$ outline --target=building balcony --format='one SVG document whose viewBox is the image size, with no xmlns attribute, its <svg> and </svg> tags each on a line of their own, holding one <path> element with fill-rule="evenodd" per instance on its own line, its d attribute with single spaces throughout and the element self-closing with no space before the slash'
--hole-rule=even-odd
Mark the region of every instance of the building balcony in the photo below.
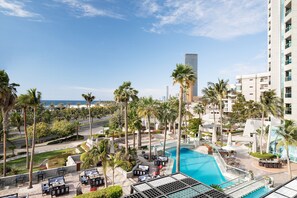
<svg viewBox="0 0 297 198">
<path fill-rule="evenodd" d="M 285 65 L 287 65 L 293 62 L 291 61 L 293 60 L 289 59 L 285 61 Z"/>
<path fill-rule="evenodd" d="M 285 79 L 285 81 L 291 81 L 292 79 L 292 77 L 290 76 L 286 76 Z"/>
<path fill-rule="evenodd" d="M 292 96 L 292 94 L 290 93 L 285 93 L 285 98 L 291 98 Z"/>
<path fill-rule="evenodd" d="M 291 42 L 289 42 L 285 44 L 285 48 L 287 49 L 287 48 L 291 47 L 292 43 L 291 45 Z"/>
<path fill-rule="evenodd" d="M 285 32 L 288 32 L 290 29 L 291 31 L 292 25 L 287 25 L 285 29 Z"/>
<path fill-rule="evenodd" d="M 286 16 L 291 13 L 292 9 L 288 9 L 287 11 L 286 9 L 285 16 Z"/>
</svg>

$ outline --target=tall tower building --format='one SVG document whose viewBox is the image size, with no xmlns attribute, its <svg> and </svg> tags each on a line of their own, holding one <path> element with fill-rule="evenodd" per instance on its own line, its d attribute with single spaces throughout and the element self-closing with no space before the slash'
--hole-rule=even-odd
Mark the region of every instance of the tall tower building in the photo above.
<svg viewBox="0 0 297 198">
<path fill-rule="evenodd" d="M 293 66 L 297 63 L 297 42 L 294 42 L 293 39 L 297 38 L 297 21 L 295 20 L 297 17 L 297 0 L 268 0 L 268 69 L 271 74 L 271 89 L 275 89 L 278 96 L 283 98 L 285 111 L 284 113 L 285 119 L 290 119 L 297 120 L 297 68 Z"/>
<path fill-rule="evenodd" d="M 185 64 L 191 66 L 196 75 L 196 79 L 197 79 L 193 85 L 189 88 L 188 97 L 188 102 L 192 102 L 193 101 L 193 97 L 198 96 L 198 55 L 196 54 L 185 54 Z"/>
</svg>

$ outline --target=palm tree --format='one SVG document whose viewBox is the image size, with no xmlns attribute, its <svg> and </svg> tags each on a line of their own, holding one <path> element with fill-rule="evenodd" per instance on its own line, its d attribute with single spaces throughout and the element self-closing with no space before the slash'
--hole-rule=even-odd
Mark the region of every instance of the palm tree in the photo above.
<svg viewBox="0 0 297 198">
<path fill-rule="evenodd" d="M 223 105 L 222 100 L 226 97 L 227 93 L 228 89 L 227 91 L 228 80 L 224 81 L 223 79 L 218 79 L 218 81 L 217 83 L 209 82 L 208 85 L 212 88 L 219 103 L 220 117 L 220 128 L 221 140 L 223 144 Z"/>
<path fill-rule="evenodd" d="M 131 87 L 131 82 L 123 82 L 123 83 L 119 88 L 114 91 L 114 97 L 116 102 L 125 104 L 124 105 L 125 115 L 124 114 L 125 122 L 125 153 L 128 154 L 128 111 L 128 104 L 131 99 L 133 100 L 133 101 L 138 99 L 137 95 L 138 93 L 138 91 Z"/>
<path fill-rule="evenodd" d="M 9 113 L 13 108 L 16 102 L 17 97 L 16 92 L 16 87 L 20 85 L 13 83 L 8 82 L 10 81 L 10 80 L 7 73 L 3 70 L 0 70 L 0 106 L 2 115 L 3 135 L 3 175 L 5 178 L 6 174 L 6 141 L 7 137 L 6 137 L 8 129 L 8 119 Z"/>
<path fill-rule="evenodd" d="M 41 100 L 41 92 L 38 92 L 35 87 L 34 89 L 32 89 L 28 90 L 29 104 L 33 109 L 33 129 L 32 142 L 31 157 L 29 167 L 29 187 L 27 188 L 32 188 L 33 176 L 33 165 L 35 146 L 36 128 L 36 113 L 37 109 L 40 104 Z"/>
<path fill-rule="evenodd" d="M 117 167 L 121 166 L 122 162 L 123 163 L 121 159 L 121 152 L 116 152 L 118 153 L 109 155 L 108 164 L 109 166 L 112 170 L 112 185 L 114 185 L 114 172 Z"/>
<path fill-rule="evenodd" d="M 139 116 L 142 117 L 146 118 L 148 122 L 148 126 L 149 144 L 149 162 L 151 159 L 151 136 L 150 123 L 150 119 L 155 115 L 156 111 L 155 104 L 156 104 L 152 97 L 147 97 L 149 98 L 141 98 L 139 102 L 138 111 Z"/>
<path fill-rule="evenodd" d="M 92 129 L 91 114 L 91 104 L 92 102 L 95 98 L 96 97 L 91 94 L 93 93 L 89 93 L 85 94 L 82 94 L 82 96 L 86 101 L 87 106 L 89 113 L 89 119 L 90 135 L 91 140 L 92 138 Z"/>
<path fill-rule="evenodd" d="M 164 124 L 165 130 L 164 128 L 164 133 L 163 150 L 163 156 L 165 156 L 166 141 L 167 135 L 167 123 L 169 122 L 169 118 L 171 113 L 170 108 L 170 103 L 166 101 L 157 104 L 157 109 L 156 116 L 159 121 L 163 124 Z"/>
<path fill-rule="evenodd" d="M 212 87 L 208 86 L 207 88 L 202 89 L 203 97 L 203 101 L 206 103 L 211 104 L 213 113 L 214 125 L 216 124 L 215 115 L 215 109 L 218 103 L 218 101 L 215 93 Z"/>
<path fill-rule="evenodd" d="M 29 105 L 29 95 L 25 94 L 21 94 L 18 98 L 17 103 L 22 109 L 23 116 L 24 132 L 25 136 L 26 152 L 26 168 L 29 169 L 29 146 L 28 141 L 27 124 L 27 109 Z"/>
<path fill-rule="evenodd" d="M 194 105 L 194 109 L 193 109 L 195 114 L 198 114 L 198 117 L 201 118 L 201 114 L 204 114 L 205 112 L 204 105 L 203 107 L 202 103 L 198 103 L 195 107 Z"/>
<path fill-rule="evenodd" d="M 297 127 L 294 122 L 293 120 L 285 120 L 283 125 L 279 127 L 279 128 L 276 132 L 276 134 L 282 138 L 281 142 L 278 143 L 278 146 L 284 146 L 286 150 L 286 156 L 287 160 L 288 172 L 290 179 L 292 179 L 292 174 L 290 162 L 289 155 L 289 145 L 296 146 L 297 144 Z"/>
<path fill-rule="evenodd" d="M 169 102 L 170 110 L 171 114 L 170 112 L 169 119 L 169 124 L 172 125 L 173 129 L 173 134 L 175 134 L 175 126 L 176 120 L 178 117 L 179 102 L 178 98 L 174 97 L 171 97 L 168 102 Z M 169 129 L 170 131 L 170 126 Z"/>
<path fill-rule="evenodd" d="M 191 84 L 195 82 L 196 81 L 196 77 L 195 73 L 191 67 L 187 65 L 177 64 L 176 67 L 171 76 L 173 78 L 173 82 L 174 84 L 178 83 L 180 85 L 179 98 L 179 113 L 178 132 L 178 137 L 176 153 L 176 172 L 180 172 L 180 152 L 181 134 L 182 114 L 182 108 L 184 92 L 189 86 Z"/>
<path fill-rule="evenodd" d="M 262 121 L 261 131 L 260 142 L 260 153 L 262 154 L 263 152 L 262 145 L 263 147 L 262 142 L 264 131 L 264 116 L 270 114 L 273 116 L 278 117 L 282 117 L 283 115 L 283 108 L 281 99 L 276 95 L 275 90 L 271 90 L 269 91 L 265 91 L 261 94 L 260 98 L 260 102 L 262 113 L 261 119 Z"/>
</svg>

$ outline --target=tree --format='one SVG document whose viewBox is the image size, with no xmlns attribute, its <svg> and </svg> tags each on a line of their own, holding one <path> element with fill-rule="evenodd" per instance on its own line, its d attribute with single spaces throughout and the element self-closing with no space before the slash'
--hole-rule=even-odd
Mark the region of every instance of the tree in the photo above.
<svg viewBox="0 0 297 198">
<path fill-rule="evenodd" d="M 175 135 L 175 127 L 176 119 L 178 118 L 178 114 L 179 104 L 178 98 L 174 97 L 171 97 L 168 102 L 169 102 L 170 112 L 170 114 L 168 118 L 169 120 L 170 126 L 171 124 L 173 128 L 173 132 Z"/>
<path fill-rule="evenodd" d="M 12 126 L 16 127 L 19 132 L 21 133 L 22 119 L 22 118 L 19 112 L 15 111 L 10 115 L 10 122 Z"/>
<path fill-rule="evenodd" d="M 224 81 L 223 79 L 218 79 L 218 81 L 217 83 L 209 82 L 208 85 L 213 88 L 212 89 L 214 92 L 218 102 L 219 102 L 220 118 L 220 128 L 221 140 L 223 143 L 223 105 L 222 101 L 227 95 L 227 90 L 228 80 Z"/>
<path fill-rule="evenodd" d="M 144 98 L 146 97 L 142 98 L 141 98 L 139 102 L 138 111 L 139 116 L 147 119 L 148 123 L 148 127 L 149 145 L 149 162 L 151 159 L 151 138 L 150 121 L 151 117 L 155 115 L 156 114 L 156 110 L 155 105 L 156 104 L 155 99 L 154 101 L 152 97 Z"/>
<path fill-rule="evenodd" d="M 200 118 L 201 118 L 201 114 L 204 114 L 205 112 L 204 105 L 203 107 L 202 103 L 198 103 L 195 107 L 194 105 L 194 113 L 199 115 L 197 116 Z"/>
<path fill-rule="evenodd" d="M 86 101 L 87 106 L 89 113 L 89 118 L 90 134 L 90 138 L 92 138 L 92 129 L 91 114 L 91 104 L 92 102 L 95 98 L 96 97 L 91 94 L 93 93 L 89 93 L 85 94 L 82 94 L 82 96 Z"/>
<path fill-rule="evenodd" d="M 16 102 L 17 97 L 16 92 L 16 87 L 20 85 L 14 83 L 10 83 L 10 80 L 8 75 L 4 70 L 0 70 L 0 105 L 2 116 L 3 137 L 3 175 L 5 178 L 6 174 L 6 149 L 6 144 L 8 128 L 8 119 L 9 113 L 13 108 Z"/>
<path fill-rule="evenodd" d="M 166 141 L 167 135 L 167 123 L 169 122 L 170 114 L 171 114 L 170 107 L 170 103 L 165 101 L 166 102 L 161 102 L 156 104 L 157 108 L 156 117 L 163 125 L 164 123 L 164 132 L 163 149 L 163 156 L 165 156 Z"/>
<path fill-rule="evenodd" d="M 66 120 L 60 120 L 62 121 L 55 120 L 57 121 L 54 121 L 51 128 L 52 132 L 60 137 L 64 137 L 70 135 L 74 133 L 76 129 L 75 130 L 76 126 L 74 124 Z"/>
<path fill-rule="evenodd" d="M 276 132 L 276 134 L 282 138 L 281 142 L 278 143 L 278 146 L 284 146 L 286 150 L 286 156 L 287 160 L 288 172 L 290 179 L 292 179 L 292 174 L 290 161 L 289 154 L 289 145 L 294 146 L 296 146 L 297 144 L 297 127 L 294 122 L 293 120 L 285 120 L 283 126 L 282 124 Z"/>
<path fill-rule="evenodd" d="M 109 155 L 108 164 L 109 166 L 112 170 L 112 185 L 114 185 L 114 172 L 117 167 L 120 167 L 123 162 L 121 159 L 121 152 L 117 152 L 116 154 L 111 154 Z"/>
<path fill-rule="evenodd" d="M 23 117 L 24 131 L 25 136 L 26 152 L 26 168 L 29 169 L 29 146 L 28 141 L 27 124 L 27 111 L 29 104 L 29 96 L 26 94 L 22 94 L 18 97 L 17 101 L 17 105 L 21 108 L 22 108 Z"/>
<path fill-rule="evenodd" d="M 125 124 L 125 149 L 126 155 L 128 152 L 128 111 L 128 104 L 131 99 L 133 100 L 137 100 L 139 98 L 137 97 L 138 91 L 131 87 L 131 82 L 123 82 L 123 83 L 119 88 L 114 91 L 114 97 L 116 102 L 118 103 L 122 103 L 124 106 L 124 110 L 125 116 L 124 114 Z"/>
<path fill-rule="evenodd" d="M 131 102 L 129 105 L 128 124 L 129 128 L 133 134 L 133 148 L 136 148 L 135 143 L 135 131 L 138 131 L 138 148 L 141 144 L 140 137 L 141 137 L 142 123 L 141 119 L 138 115 L 137 112 L 138 104 L 136 100 L 135 102 Z"/>
<path fill-rule="evenodd" d="M 38 140 L 42 137 L 46 137 L 46 136 L 50 135 L 50 129 L 49 125 L 43 122 L 40 122 L 36 123 L 35 139 L 36 137 Z M 27 130 L 28 130 L 28 136 L 32 138 L 34 133 L 34 125 L 30 126 L 29 126 Z"/>
<path fill-rule="evenodd" d="M 215 109 L 218 104 L 218 101 L 215 93 L 213 88 L 211 86 L 207 86 L 209 87 L 202 89 L 203 97 L 203 101 L 209 103 L 207 104 L 211 104 L 213 113 L 214 125 L 216 124 L 215 115 Z"/>
<path fill-rule="evenodd" d="M 32 89 L 28 90 L 29 101 L 29 105 L 33 108 L 33 128 L 32 143 L 31 156 L 29 170 L 29 187 L 27 188 L 32 188 L 33 176 L 33 166 L 34 156 L 35 146 L 36 128 L 36 113 L 37 109 L 40 104 L 41 100 L 41 92 L 38 92 L 35 87 L 34 89 Z"/>
<path fill-rule="evenodd" d="M 176 84 L 176 83 L 180 85 L 179 98 L 179 106 L 178 133 L 178 137 L 176 153 L 176 172 L 180 172 L 180 152 L 181 134 L 182 114 L 182 107 L 184 94 L 184 90 L 188 88 L 190 84 L 192 84 L 196 81 L 196 77 L 195 73 L 191 67 L 187 65 L 177 64 L 176 67 L 171 76 L 173 79 L 173 83 Z"/>
<path fill-rule="evenodd" d="M 261 94 L 260 98 L 260 102 L 262 114 L 261 118 L 262 122 L 261 130 L 260 143 L 260 152 L 262 155 L 263 151 L 262 147 L 263 145 L 262 141 L 264 132 L 264 119 L 265 115 L 269 115 L 270 114 L 275 117 L 283 117 L 283 108 L 281 99 L 276 95 L 275 90 L 271 90 L 269 91 L 265 91 Z"/>
</svg>

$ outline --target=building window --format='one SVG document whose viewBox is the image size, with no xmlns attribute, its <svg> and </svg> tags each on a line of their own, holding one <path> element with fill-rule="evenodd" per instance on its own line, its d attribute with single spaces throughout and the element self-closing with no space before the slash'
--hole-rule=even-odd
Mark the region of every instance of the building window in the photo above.
<svg viewBox="0 0 297 198">
<path fill-rule="evenodd" d="M 292 73 L 291 75 L 292 71 L 291 70 L 287 70 L 286 72 L 285 70 L 285 81 L 291 81 L 292 79 Z"/>
<path fill-rule="evenodd" d="M 291 30 L 292 26 L 291 19 L 287 22 L 286 21 L 285 28 L 285 32 L 289 32 L 287 31 Z"/>
<path fill-rule="evenodd" d="M 285 41 L 285 48 L 287 48 L 291 47 L 291 36 L 289 36 Z"/>
<path fill-rule="evenodd" d="M 286 6 L 285 11 L 285 16 L 286 16 L 291 13 L 292 9 L 292 7 L 291 2 Z"/>
<path fill-rule="evenodd" d="M 253 79 L 249 79 L 249 81 L 253 81 Z"/>
<path fill-rule="evenodd" d="M 291 98 L 292 96 L 292 88 L 290 87 L 285 87 L 285 98 Z"/>
<path fill-rule="evenodd" d="M 286 103 L 285 106 L 285 114 L 291 115 L 292 113 L 292 105 L 290 103 Z"/>
<path fill-rule="evenodd" d="M 253 88 L 253 86 L 248 87 L 251 88 Z"/>
<path fill-rule="evenodd" d="M 292 63 L 292 57 L 291 53 L 290 53 L 286 55 L 285 62 L 286 65 Z"/>
<path fill-rule="evenodd" d="M 248 94 L 251 95 L 253 95 L 253 93 Z"/>
</svg>

